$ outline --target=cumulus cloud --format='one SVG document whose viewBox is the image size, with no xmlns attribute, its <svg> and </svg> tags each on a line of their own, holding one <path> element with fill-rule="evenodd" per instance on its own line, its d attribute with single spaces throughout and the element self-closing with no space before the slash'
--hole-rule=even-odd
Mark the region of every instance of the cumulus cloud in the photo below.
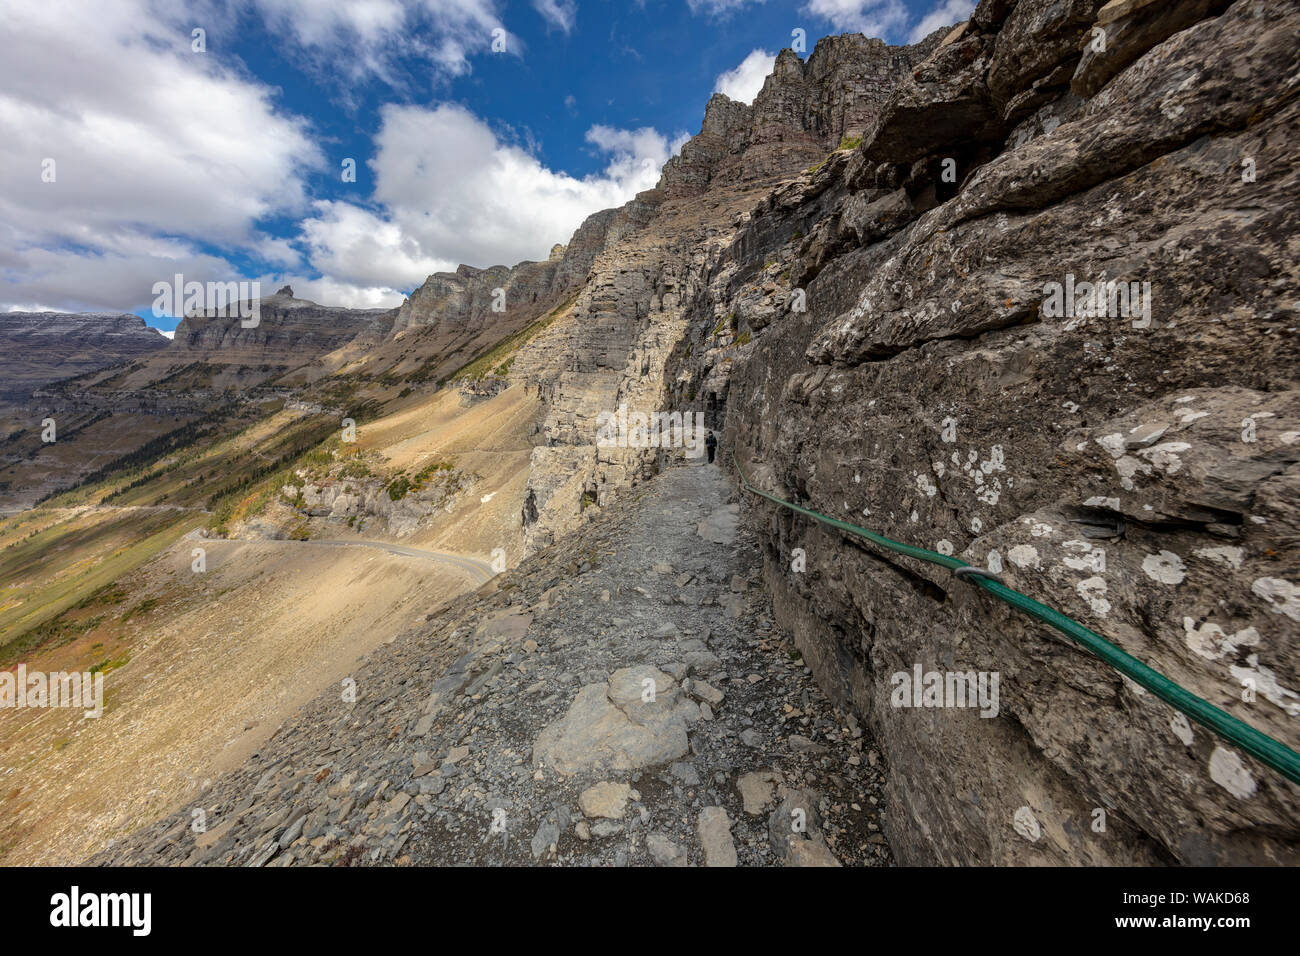
<svg viewBox="0 0 1300 956">
<path fill-rule="evenodd" d="M 772 71 L 776 55 L 761 49 L 755 49 L 736 67 L 719 75 L 716 81 L 714 90 L 721 93 L 738 102 L 751 103 L 760 91 L 766 78 Z"/>
<path fill-rule="evenodd" d="M 504 31 L 507 54 L 523 55 L 524 43 L 509 32 L 498 14 L 493 0 L 254 0 L 254 5 L 269 27 L 314 56 L 323 77 L 356 78 L 370 74 L 394 86 L 404 86 L 406 76 L 398 61 L 415 56 L 428 62 L 438 76 L 458 76 L 471 72 L 470 56 L 491 51 L 495 31 Z M 576 7 L 574 0 L 538 0 L 538 6 L 553 8 L 542 15 L 563 18 L 567 12 L 571 26 Z"/>
<path fill-rule="evenodd" d="M 910 43 L 918 42 L 937 29 L 967 20 L 971 15 L 976 5 L 974 0 L 942 0 L 934 8 L 921 19 L 911 32 L 909 38 Z"/>
<path fill-rule="evenodd" d="M 525 259 L 545 259 L 554 243 L 567 242 L 575 228 L 591 213 L 621 204 L 656 184 L 662 166 L 686 136 L 671 141 L 654 129 L 625 130 L 593 125 L 585 140 L 608 159 L 602 172 L 581 178 L 549 169 L 533 153 L 498 136 L 487 123 L 460 105 L 443 104 L 433 108 L 396 105 L 384 106 L 375 157 L 369 162 L 376 184 L 369 208 L 345 202 L 317 202 L 314 215 L 302 225 L 312 267 L 333 277 L 365 288 L 403 288 L 419 283 L 431 272 L 448 270 L 463 262 L 478 266 L 511 265 Z"/>
<path fill-rule="evenodd" d="M 884 38 L 905 26 L 908 19 L 908 12 L 900 0 L 811 0 L 801 9 L 808 14 L 830 22 L 833 28 L 842 31 L 860 32 L 870 37 Z"/>
<path fill-rule="evenodd" d="M 311 277 L 291 272 L 266 273 L 258 278 L 264 295 L 271 293 L 286 285 L 291 287 L 296 298 L 305 299 L 326 305 L 357 309 L 392 308 L 400 305 L 406 296 L 403 291 L 385 286 L 363 286 L 341 281 L 329 276 Z M 415 288 L 414 283 L 406 289 Z"/>
<path fill-rule="evenodd" d="M 373 287 L 376 283 L 393 288 L 408 287 L 419 283 L 432 272 L 454 269 L 457 263 L 449 259 L 440 259 L 425 254 L 415 238 L 404 233 L 400 225 L 384 216 L 345 202 L 323 200 L 315 203 L 315 215 L 302 224 L 302 238 L 310 250 L 309 257 L 313 268 L 332 278 L 364 287 Z"/>
<path fill-rule="evenodd" d="M 24 250 L 21 270 L 0 289 L 0 302 L 5 302 L 7 311 L 22 302 L 38 302 L 42 309 L 74 311 L 119 311 L 147 307 L 153 302 L 152 286 L 156 281 L 170 281 L 175 272 L 199 281 L 239 278 L 239 272 L 225 259 L 178 246 L 170 255 L 34 248 Z"/>
<path fill-rule="evenodd" d="M 154 284 L 179 272 L 196 281 L 239 279 L 261 269 L 264 290 L 290 283 L 299 296 L 358 307 L 392 305 L 429 274 L 466 262 L 481 266 L 543 258 L 592 212 L 620 205 L 656 183 L 663 164 L 687 139 L 644 128 L 590 127 L 584 140 L 603 163 L 599 172 L 580 177 L 548 168 L 536 153 L 459 105 L 382 107 L 370 166 L 375 189 L 363 201 L 312 199 L 304 185 L 308 174 L 336 173 L 317 147 L 308 121 L 277 106 L 274 90 L 256 81 L 232 57 L 217 55 L 223 39 L 251 9 L 281 31 L 285 43 L 321 53 L 347 48 L 347 60 L 382 72 L 393 43 L 416 22 L 437 25 L 411 41 L 453 73 L 499 24 L 490 0 L 370 0 L 346 5 L 320 0 L 193 0 L 184 13 L 163 0 L 98 0 L 93 30 L 67 30 L 85 14 L 82 0 L 7 0 L 0 15 L 6 49 L 0 60 L 0 309 L 29 305 L 72 310 L 147 308 Z M 538 5 L 562 29 L 577 11 L 573 0 Z M 300 220 L 291 237 L 265 235 L 263 222 Z M 194 23 L 205 24 L 210 54 L 194 53 L 190 45 Z M 53 182 L 42 181 L 46 158 L 53 160 Z"/>
<path fill-rule="evenodd" d="M 292 249 L 267 245 L 256 229 L 257 220 L 273 214 L 294 214 L 307 208 L 301 175 L 323 161 L 302 119 L 278 112 L 267 89 L 226 66 L 221 57 L 191 52 L 191 20 L 175 21 L 145 0 L 103 0 L 95 6 L 93 29 L 69 29 L 67 24 L 82 22 L 87 8 L 77 0 L 8 0 L 2 14 L 6 48 L 0 62 L 0 302 L 42 301 L 58 307 L 121 307 L 148 300 L 152 282 L 181 269 L 212 270 L 198 279 L 234 277 L 228 261 L 199 252 L 201 244 L 251 250 L 260 245 L 280 262 L 292 262 Z"/>
</svg>

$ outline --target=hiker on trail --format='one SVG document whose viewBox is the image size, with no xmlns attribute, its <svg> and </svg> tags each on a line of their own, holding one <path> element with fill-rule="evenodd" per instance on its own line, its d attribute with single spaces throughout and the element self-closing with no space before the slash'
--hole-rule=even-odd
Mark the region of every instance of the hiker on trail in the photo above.
<svg viewBox="0 0 1300 956">
<path fill-rule="evenodd" d="M 717 439 L 712 431 L 708 431 L 705 441 L 705 446 L 707 453 L 707 460 L 709 464 L 713 464 L 717 445 Z"/>
</svg>

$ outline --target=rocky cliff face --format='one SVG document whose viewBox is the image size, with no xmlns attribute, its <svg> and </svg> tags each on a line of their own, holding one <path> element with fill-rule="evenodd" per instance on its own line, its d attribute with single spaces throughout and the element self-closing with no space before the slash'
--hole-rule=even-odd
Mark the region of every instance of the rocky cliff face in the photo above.
<svg viewBox="0 0 1300 956">
<path fill-rule="evenodd" d="M 718 93 L 708 102 L 701 130 L 665 167 L 659 184 L 612 214 L 603 250 L 597 255 L 571 315 L 528 343 L 515 368 L 545 402 L 523 515 L 528 547 L 541 547 L 578 524 L 587 505 L 605 506 L 622 490 L 653 473 L 667 451 L 661 448 L 597 447 L 600 415 L 614 415 L 621 406 L 647 413 L 668 410 L 671 378 L 668 361 L 707 289 L 708 276 L 735 248 L 749 212 L 782 180 L 824 159 L 846 134 L 865 128 L 897 81 L 939 41 L 936 37 L 914 47 L 892 48 L 860 36 L 823 39 L 806 62 L 785 50 L 752 105 L 737 103 Z"/>
<path fill-rule="evenodd" d="M 174 339 L 174 351 L 209 352 L 247 352 L 275 356 L 298 356 L 296 364 L 342 347 L 361 335 L 384 336 L 394 322 L 393 309 L 359 310 L 326 306 L 293 296 L 292 289 L 285 287 L 272 296 L 262 297 L 259 302 L 260 314 L 256 325 L 246 328 L 241 318 L 225 315 L 186 315 L 178 325 Z"/>
<path fill-rule="evenodd" d="M 435 273 L 399 308 L 393 327 L 394 335 L 410 329 L 434 325 L 455 332 L 501 326 L 505 320 L 496 317 L 503 315 L 537 317 L 557 305 L 586 279 L 595 255 L 604 247 L 609 225 L 615 215 L 612 209 L 591 216 L 577 229 L 567 246 L 555 246 L 547 262 L 522 262 L 512 267 L 498 266 L 481 269 L 462 264 L 455 273 Z"/>
<path fill-rule="evenodd" d="M 170 344 L 163 335 L 151 328 L 138 316 L 126 313 L 102 313 L 10 312 L 0 314 L 0 399 L 20 401 L 40 386 L 150 354 Z"/>
<path fill-rule="evenodd" d="M 823 41 L 805 64 L 787 50 L 752 107 L 714 96 L 700 132 L 665 169 L 660 185 L 614 215 L 623 233 L 597 256 L 571 316 L 532 340 L 515 365 L 544 403 L 522 517 L 530 546 L 540 548 L 659 467 L 663 450 L 596 447 L 597 415 L 617 409 L 700 411 L 758 485 L 816 510 L 1002 573 L 1011 586 L 1069 614 L 1202 697 L 1294 747 L 1300 739 L 1300 553 L 1296 531 L 1300 452 L 1295 260 L 1297 13 L 1276 3 L 983 0 L 969 22 L 905 49 L 847 36 Z M 1280 863 L 1300 856 L 1300 789 L 1063 640 L 936 567 L 891 555 L 760 502 L 750 505 L 777 611 L 832 699 L 868 722 L 890 756 L 889 840 L 905 863 Z M 890 692 L 913 670 L 999 676 L 997 716 L 962 708 L 895 707 Z"/>
<path fill-rule="evenodd" d="M 752 213 L 731 260 L 715 271 L 693 331 L 696 343 L 722 301 L 753 340 L 730 354 L 680 350 L 680 375 L 727 408 L 724 442 L 758 485 L 807 507 L 1002 573 L 1009 585 L 1069 614 L 1210 702 L 1294 747 L 1300 739 L 1300 550 L 1296 533 L 1300 464 L 1296 269 L 1297 11 L 1272 3 L 986 2 L 898 84 L 857 148 L 805 180 L 780 187 Z M 940 569 L 880 551 L 761 503 L 749 513 L 766 546 L 766 583 L 825 690 L 868 720 L 891 758 L 889 837 L 896 854 L 908 863 L 1296 863 L 1300 789 L 1068 643 Z M 929 671 L 1000 673 L 1000 709 L 992 720 L 968 709 L 895 707 L 893 676 Z M 1113 284 L 1099 300 L 1081 283 Z"/>
</svg>

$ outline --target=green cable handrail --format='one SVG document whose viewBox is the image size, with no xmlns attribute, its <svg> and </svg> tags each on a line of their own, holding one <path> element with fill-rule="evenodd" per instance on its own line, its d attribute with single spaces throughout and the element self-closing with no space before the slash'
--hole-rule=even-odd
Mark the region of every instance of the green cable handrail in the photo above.
<svg viewBox="0 0 1300 956">
<path fill-rule="evenodd" d="M 1001 600 L 1058 630 L 1114 668 L 1194 720 L 1255 757 L 1295 783 L 1300 784 L 1300 754 L 1273 738 L 1197 696 L 1073 619 L 991 578 L 971 574 L 966 578 Z M 787 501 L 752 485 L 737 461 L 736 468 L 746 489 L 762 497 L 835 528 L 862 537 L 888 550 L 953 570 L 972 566 L 956 558 L 898 542 L 879 534 Z"/>
</svg>

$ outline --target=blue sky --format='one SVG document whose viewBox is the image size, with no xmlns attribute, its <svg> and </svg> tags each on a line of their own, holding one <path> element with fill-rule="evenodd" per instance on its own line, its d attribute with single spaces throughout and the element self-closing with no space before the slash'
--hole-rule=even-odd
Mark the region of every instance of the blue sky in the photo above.
<svg viewBox="0 0 1300 956">
<path fill-rule="evenodd" d="M 972 0 L 626 0 L 190 0 L 6 0 L 0 11 L 0 309 L 134 310 L 162 329 L 175 322 L 151 316 L 152 286 L 180 272 L 189 280 L 258 279 L 267 293 L 288 281 L 303 298 L 351 306 L 394 306 L 429 273 L 463 262 L 483 266 L 543 257 L 591 212 L 624 202 L 655 183 L 661 165 L 700 124 L 706 99 L 718 88 L 739 99 L 753 98 L 777 50 L 790 45 L 792 29 L 806 30 L 808 50 L 829 33 L 864 32 L 901 44 L 970 15 Z M 341 162 L 355 159 L 356 182 L 342 181 Z"/>
</svg>

